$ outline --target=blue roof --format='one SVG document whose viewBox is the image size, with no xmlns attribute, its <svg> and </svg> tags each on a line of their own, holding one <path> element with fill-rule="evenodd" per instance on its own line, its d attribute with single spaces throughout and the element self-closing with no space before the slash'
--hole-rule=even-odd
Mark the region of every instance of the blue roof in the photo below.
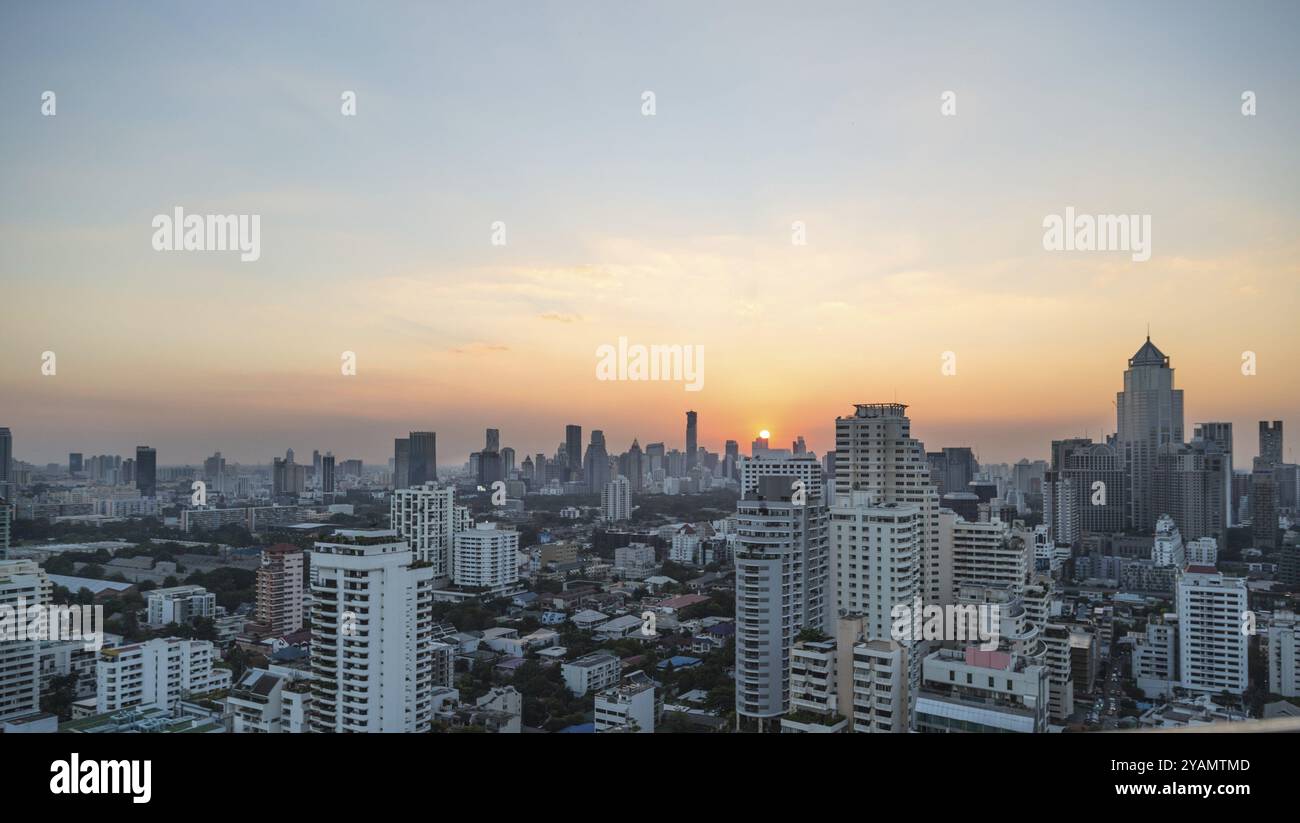
<svg viewBox="0 0 1300 823">
<path fill-rule="evenodd" d="M 675 656 L 667 660 L 661 661 L 656 665 L 659 669 L 666 669 L 670 664 L 675 668 L 681 668 L 693 666 L 703 662 L 700 658 L 688 656 Z"/>
</svg>

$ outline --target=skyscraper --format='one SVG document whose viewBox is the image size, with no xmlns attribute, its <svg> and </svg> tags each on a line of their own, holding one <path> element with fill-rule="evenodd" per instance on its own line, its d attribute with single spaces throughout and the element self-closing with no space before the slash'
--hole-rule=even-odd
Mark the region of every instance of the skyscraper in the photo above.
<svg viewBox="0 0 1300 823">
<path fill-rule="evenodd" d="M 135 483 L 141 497 L 156 497 L 156 450 L 147 446 L 138 446 L 136 450 L 135 467 Z"/>
<path fill-rule="evenodd" d="M 395 438 L 394 443 L 394 490 L 410 487 L 410 442 L 409 438 Z"/>
<path fill-rule="evenodd" d="M 686 468 L 688 473 L 696 465 L 698 448 L 697 415 L 696 411 L 686 411 L 686 417 L 687 421 L 686 428 Z"/>
<path fill-rule="evenodd" d="M 3 426 L 0 430 L 0 496 L 11 500 L 14 496 L 14 490 L 9 487 L 13 480 L 13 456 L 12 434 L 9 428 Z"/>
<path fill-rule="evenodd" d="M 593 430 L 582 467 L 588 490 L 592 493 L 600 494 L 610 479 L 609 460 L 603 430 Z"/>
<path fill-rule="evenodd" d="M 736 578 L 736 665 L 735 678 L 737 718 L 754 722 L 760 730 L 770 729 L 772 722 L 790 709 L 790 677 L 794 640 L 805 626 L 825 632 L 833 628 L 833 602 L 828 590 L 830 577 L 826 506 L 820 498 L 810 496 L 803 502 L 795 502 L 792 494 L 793 476 L 759 477 L 756 489 L 744 495 L 737 503 Z"/>
<path fill-rule="evenodd" d="M 495 428 L 487 428 L 485 438 L 485 451 L 500 452 L 500 430 Z"/>
<path fill-rule="evenodd" d="M 631 488 L 628 479 L 620 475 L 610 480 L 602 486 L 601 497 L 602 517 L 606 522 L 615 523 L 629 520 L 631 516 Z"/>
<path fill-rule="evenodd" d="M 847 497 L 856 491 L 872 492 L 876 504 L 913 504 L 919 509 L 922 520 L 921 539 L 921 595 L 926 604 L 942 604 L 951 602 L 951 594 L 944 591 L 940 579 L 939 534 L 938 514 L 940 497 L 929 479 L 929 468 L 922 443 L 910 437 L 910 421 L 906 414 L 907 405 L 896 403 L 856 404 L 854 415 L 836 418 L 835 481 L 835 498 Z"/>
<path fill-rule="evenodd" d="M 566 426 L 565 451 L 567 462 L 568 476 L 560 479 L 563 481 L 579 478 L 582 467 L 582 426 L 571 424 Z"/>
<path fill-rule="evenodd" d="M 1246 690 L 1248 683 L 1247 651 L 1249 637 L 1241 632 L 1243 614 L 1248 608 L 1246 579 L 1227 577 L 1211 568 L 1192 566 L 1178 580 L 1176 586 L 1176 602 L 1178 618 L 1179 670 L 1183 689 L 1215 694 L 1226 692 L 1240 695 Z"/>
<path fill-rule="evenodd" d="M 1159 449 L 1168 444 L 1183 444 L 1183 392 L 1174 388 L 1174 371 L 1170 366 L 1170 360 L 1148 338 L 1130 360 L 1123 377 L 1124 389 L 1117 393 L 1117 439 L 1129 478 L 1129 526 L 1142 532 L 1151 532 L 1160 513 L 1155 510 L 1153 479 Z"/>
<path fill-rule="evenodd" d="M 74 452 L 69 454 L 69 473 L 73 475 L 80 474 L 83 470 L 83 454 Z"/>
<path fill-rule="evenodd" d="M 321 458 L 320 479 L 320 487 L 323 493 L 333 493 L 335 490 L 335 458 L 332 452 L 328 452 Z"/>
<path fill-rule="evenodd" d="M 1283 463 L 1283 421 L 1273 421 L 1270 427 L 1268 421 L 1259 421 L 1259 457 L 1266 465 L 1275 466 Z"/>
<path fill-rule="evenodd" d="M 23 640 L 11 639 L 0 642 L 0 722 L 40 712 L 41 675 L 40 658 L 41 641 L 37 633 Z M 0 560 L 0 605 L 26 621 L 27 607 L 49 605 L 52 585 L 46 574 L 36 562 L 31 560 Z M 12 629 L 13 617 L 7 621 Z M 6 435 L 8 429 L 0 429 Z"/>
<path fill-rule="evenodd" d="M 437 578 L 449 578 L 451 574 L 451 556 L 456 532 L 469 527 L 469 511 L 455 504 L 454 487 L 440 487 L 430 482 L 421 486 L 395 490 L 390 503 L 390 522 L 399 537 L 406 541 L 417 561 L 430 564 Z"/>
<path fill-rule="evenodd" d="M 409 457 L 408 486 L 418 486 L 437 480 L 436 455 L 436 433 L 429 431 L 409 432 Z"/>
<path fill-rule="evenodd" d="M 1236 501 L 1232 486 L 1234 474 L 1233 459 L 1233 431 L 1231 422 L 1208 422 L 1195 425 L 1193 443 L 1201 442 L 1206 453 L 1222 453 L 1225 470 L 1225 486 L 1224 495 L 1227 505 L 1224 522 L 1225 528 L 1233 526 L 1235 522 Z"/>
<path fill-rule="evenodd" d="M 311 725 L 315 732 L 428 732 L 433 714 L 432 691 L 434 687 L 432 622 L 428 618 L 433 606 L 434 568 L 418 564 L 408 545 L 392 531 L 339 531 L 327 542 L 317 542 L 311 554 L 312 627 L 311 657 L 316 675 L 312 682 Z"/>
</svg>

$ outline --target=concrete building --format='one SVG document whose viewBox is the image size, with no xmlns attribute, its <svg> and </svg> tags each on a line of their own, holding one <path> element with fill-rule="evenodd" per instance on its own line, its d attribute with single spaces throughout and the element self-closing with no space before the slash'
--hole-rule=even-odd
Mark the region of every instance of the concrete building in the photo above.
<svg viewBox="0 0 1300 823">
<path fill-rule="evenodd" d="M 1153 529 L 1160 512 L 1156 510 L 1154 480 L 1156 465 L 1160 447 L 1183 443 L 1183 392 L 1174 388 L 1174 372 L 1167 357 L 1148 338 L 1128 362 L 1123 378 L 1124 389 L 1117 393 L 1117 443 L 1121 451 L 1129 480 L 1129 526 L 1143 533 Z"/>
<path fill-rule="evenodd" d="M 931 482 L 923 444 L 910 437 L 910 421 L 906 415 L 906 405 L 895 403 L 877 404 L 856 404 L 853 415 L 836 418 L 835 493 L 837 499 L 858 491 L 873 493 L 877 504 L 914 505 L 919 509 L 922 521 L 920 539 L 920 580 L 921 596 L 926 603 L 947 603 L 942 576 L 942 563 L 939 551 L 939 494 Z"/>
<path fill-rule="evenodd" d="M 582 696 L 591 691 L 601 691 L 616 685 L 620 680 L 621 665 L 617 657 L 606 652 L 597 652 L 570 662 L 562 664 L 562 676 L 569 691 L 576 696 Z"/>
<path fill-rule="evenodd" d="M 169 637 L 108 649 L 101 649 L 96 673 L 97 681 L 96 707 L 99 713 L 115 712 L 138 707 L 170 709 L 183 699 L 231 688 L 231 670 L 213 666 L 220 657 L 211 641 L 181 639 Z"/>
<path fill-rule="evenodd" d="M 349 530 L 336 533 L 328 542 L 317 542 L 311 554 L 312 633 L 311 654 L 314 676 L 309 720 L 314 732 L 428 732 L 433 717 L 432 692 L 435 685 L 432 657 L 434 567 L 420 561 L 394 530 Z"/>
<path fill-rule="evenodd" d="M 1171 696 L 1174 688 L 1180 685 L 1178 667 L 1179 661 L 1177 615 L 1166 615 L 1158 618 L 1153 618 L 1147 623 L 1145 635 L 1135 644 L 1132 654 L 1132 675 L 1139 690 L 1148 698 L 1162 698 Z"/>
<path fill-rule="evenodd" d="M 971 648 L 964 651 L 942 649 L 925 657 L 922 690 L 916 701 L 915 731 L 926 733 L 1011 732 L 1016 733 L 1041 733 L 1046 731 L 1049 714 L 1048 669 L 1001 651 L 982 652 Z"/>
<path fill-rule="evenodd" d="M 400 539 L 406 542 L 416 561 L 429 564 L 436 579 L 447 580 L 452 576 L 452 555 L 455 534 L 468 528 L 468 511 L 456 505 L 454 486 L 440 487 L 431 481 L 418 485 L 394 490 L 390 506 L 390 523 Z"/>
<path fill-rule="evenodd" d="M 789 710 L 789 680 L 793 640 L 805 626 L 825 631 L 831 624 L 826 506 L 816 497 L 799 504 L 792 501 L 790 476 L 761 477 L 757 488 L 737 502 L 735 549 L 736 581 L 736 720 L 753 722 L 761 729 L 772 730 L 771 722 Z"/>
<path fill-rule="evenodd" d="M 1269 692 L 1284 697 L 1300 697 L 1300 616 L 1291 612 L 1277 612 L 1268 626 L 1268 662 Z"/>
<path fill-rule="evenodd" d="M 12 639 L 0 641 L 0 723 L 40 712 L 41 677 L 40 672 L 41 640 L 38 636 L 24 639 Z M 49 604 L 53 586 L 46 574 L 35 561 L 27 560 L 0 560 L 0 607 L 12 610 L 16 618 L 21 619 L 18 610 L 34 606 L 45 606 Z"/>
<path fill-rule="evenodd" d="M 505 594 L 517 588 L 519 579 L 518 566 L 519 533 L 512 529 L 499 528 L 496 522 L 478 523 L 473 529 L 458 532 L 455 536 L 455 550 L 453 556 L 453 583 L 457 586 L 484 590 L 485 593 Z"/>
<path fill-rule="evenodd" d="M 613 523 L 631 520 L 632 506 L 631 486 L 627 478 L 620 475 L 601 485 L 601 504 L 602 518 L 607 522 Z"/>
<path fill-rule="evenodd" d="M 264 550 L 261 555 L 261 565 L 256 573 L 255 621 L 272 634 L 280 636 L 298 631 L 304 624 L 304 597 L 305 551 L 288 544 L 279 544 Z"/>
<path fill-rule="evenodd" d="M 268 668 L 250 668 L 232 688 L 226 702 L 230 712 L 233 734 L 267 733 L 304 733 L 310 730 L 309 713 L 311 701 L 310 674 L 273 665 Z"/>
<path fill-rule="evenodd" d="M 640 671 L 630 673 L 621 684 L 596 693 L 594 707 L 595 733 L 624 732 L 649 734 L 654 732 L 658 714 L 655 685 L 647 675 Z"/>
<path fill-rule="evenodd" d="M 1242 615 L 1247 609 L 1248 600 L 1246 582 L 1243 578 L 1227 578 L 1212 568 L 1192 566 L 1177 583 L 1176 598 L 1179 627 L 1179 664 L 1180 684 L 1184 689 L 1201 692 L 1243 694 L 1247 687 L 1248 670 L 1247 657 L 1247 636 L 1242 633 Z"/>
<path fill-rule="evenodd" d="M 216 615 L 216 596 L 197 584 L 154 589 L 146 593 L 147 617 L 146 624 L 151 628 L 161 628 L 171 624 L 189 625 L 199 618 L 214 619 Z"/>
</svg>

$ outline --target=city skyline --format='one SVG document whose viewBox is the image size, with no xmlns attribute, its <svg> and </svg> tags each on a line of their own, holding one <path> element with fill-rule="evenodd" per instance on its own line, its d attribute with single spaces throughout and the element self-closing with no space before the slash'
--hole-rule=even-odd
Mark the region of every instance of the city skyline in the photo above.
<svg viewBox="0 0 1300 823">
<path fill-rule="evenodd" d="M 218 450 L 231 462 L 247 465 L 266 465 L 289 449 L 309 454 L 312 450 L 333 451 L 339 459 L 361 459 L 368 465 L 386 465 L 392 456 L 392 440 L 406 432 L 386 430 L 372 436 L 369 432 L 353 442 L 387 442 L 387 454 L 380 447 L 363 455 L 330 441 L 322 445 L 310 442 L 308 436 L 300 433 L 286 434 L 269 453 L 248 455 L 249 447 L 238 442 L 224 446 L 214 439 L 212 448 L 199 448 L 194 456 L 168 458 L 166 451 L 185 456 L 195 448 L 184 432 L 177 432 L 169 445 L 157 446 L 164 466 L 195 465 Z M 1046 420 L 1040 424 L 1046 436 L 1039 446 L 1018 454 L 1007 450 L 995 451 L 981 446 L 979 436 L 964 436 L 964 432 L 978 432 L 980 424 L 956 425 L 926 423 L 925 410 L 901 396 L 897 398 L 874 397 L 870 402 L 901 402 L 908 406 L 917 422 L 917 438 L 930 450 L 954 446 L 972 446 L 981 463 L 1014 463 L 1020 460 L 1049 460 L 1051 441 L 1086 435 L 1099 442 L 1116 432 L 1114 402 L 1110 402 L 1112 418 L 1108 426 L 1069 431 Z M 422 428 L 437 432 L 445 448 L 439 466 L 454 466 L 466 463 L 471 453 L 482 448 L 483 432 L 487 426 L 504 430 L 502 444 L 515 449 L 520 458 L 540 452 L 550 458 L 563 440 L 564 426 L 575 422 L 567 417 L 565 423 L 525 426 L 522 430 L 531 433 L 530 445 L 522 445 L 510 435 L 515 427 L 496 418 L 479 421 L 457 420 L 451 426 L 427 425 Z M 742 454 L 747 453 L 749 442 L 763 430 L 771 431 L 772 448 L 787 448 L 798 436 L 806 437 L 809 450 L 822 455 L 834 444 L 833 417 L 855 401 L 847 400 L 836 410 L 829 410 L 823 424 L 784 431 L 763 421 L 770 419 L 755 414 L 752 431 L 710 431 L 709 418 L 701 412 L 702 431 L 701 446 L 712 452 L 723 453 L 725 440 L 732 439 L 740 443 Z M 1201 402 L 1194 389 L 1188 388 L 1187 369 L 1175 351 L 1170 357 L 1178 388 L 1188 396 L 1185 441 L 1190 439 L 1194 424 L 1206 422 L 1232 422 L 1236 436 L 1233 447 L 1242 467 L 1258 454 L 1258 439 L 1241 433 L 1253 433 L 1258 421 L 1280 419 L 1291 428 L 1300 428 L 1286 416 L 1262 414 L 1232 417 L 1205 412 L 1205 408 L 1222 408 L 1212 398 L 1209 404 Z M 595 429 L 604 431 L 611 455 L 627 450 L 634 439 L 642 443 L 663 442 L 670 449 L 685 450 L 686 408 L 682 408 L 673 427 L 666 422 L 656 424 L 645 433 L 629 430 L 624 438 L 620 431 L 598 421 L 584 420 L 579 425 L 588 432 Z M 33 459 L 23 452 L 25 438 L 17 434 L 15 458 L 37 465 L 66 462 L 68 453 L 129 455 L 136 445 L 102 449 L 81 444 L 50 453 L 49 459 Z M 1008 433 L 1023 432 L 1023 426 L 1013 419 L 1005 425 Z M 169 439 L 142 432 L 143 439 L 167 444 Z M 250 432 L 251 439 L 266 442 L 272 435 Z M 926 437 L 926 432 L 955 432 L 949 437 Z M 555 431 L 554 443 L 545 445 L 545 432 Z M 1286 444 L 1283 458 L 1293 458 L 1293 447 Z M 1248 376 L 1237 374 L 1248 381 L 1257 379 L 1259 375 Z"/>
</svg>

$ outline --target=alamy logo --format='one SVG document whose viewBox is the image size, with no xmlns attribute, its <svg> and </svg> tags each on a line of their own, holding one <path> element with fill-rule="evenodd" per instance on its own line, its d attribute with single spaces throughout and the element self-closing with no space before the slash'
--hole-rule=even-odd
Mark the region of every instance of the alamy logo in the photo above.
<svg viewBox="0 0 1300 823">
<path fill-rule="evenodd" d="M 110 761 L 80 760 L 78 753 L 71 753 L 69 760 L 55 760 L 51 766 L 50 790 L 52 794 L 118 794 L 131 795 L 133 803 L 140 804 L 151 802 L 151 761 L 123 760 Z"/>
<path fill-rule="evenodd" d="M 245 262 L 256 262 L 260 257 L 260 215 L 185 215 L 183 208 L 177 205 L 173 215 L 157 214 L 151 224 L 155 230 L 152 240 L 153 248 L 157 251 L 240 251 L 240 261 Z"/>
<path fill-rule="evenodd" d="M 85 651 L 98 652 L 103 646 L 104 636 L 103 629 L 104 617 L 102 605 L 47 605 L 36 603 L 29 605 L 24 597 L 18 597 L 15 603 L 0 605 L 0 643 L 31 641 L 54 642 L 80 641 Z"/>
<path fill-rule="evenodd" d="M 668 381 L 685 382 L 685 391 L 698 391 L 702 389 L 704 380 L 704 347 L 700 345 L 629 345 L 626 337 L 619 337 L 617 347 L 606 343 L 596 348 L 596 379 L 603 381 Z"/>
<path fill-rule="evenodd" d="M 1044 229 L 1043 248 L 1049 251 L 1130 251 L 1132 261 L 1145 262 L 1151 258 L 1151 215 L 1076 215 L 1073 206 L 1065 208 L 1065 215 L 1050 214 L 1045 217 L 1042 224 Z"/>
<path fill-rule="evenodd" d="M 963 642 L 979 641 L 979 648 L 984 651 L 995 651 L 1000 643 L 1001 612 L 998 604 L 936 605 L 924 605 L 918 596 L 911 605 L 904 603 L 893 606 L 891 610 L 891 636 L 897 642 L 906 645 L 923 640 L 930 641 Z"/>
</svg>

